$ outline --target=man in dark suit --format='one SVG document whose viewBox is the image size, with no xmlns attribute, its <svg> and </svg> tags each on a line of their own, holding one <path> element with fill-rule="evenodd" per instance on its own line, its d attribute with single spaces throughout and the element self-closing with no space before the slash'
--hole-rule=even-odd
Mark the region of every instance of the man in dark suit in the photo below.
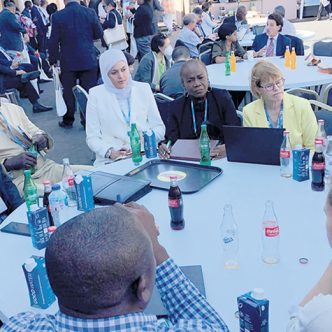
<svg viewBox="0 0 332 332">
<path fill-rule="evenodd" d="M 241 25 L 247 25 L 246 17 L 247 13 L 247 10 L 245 6 L 239 6 L 236 12 L 236 15 L 225 17 L 223 23 L 228 23 L 236 26 L 238 31 L 240 29 Z"/>
<path fill-rule="evenodd" d="M 33 0 L 33 5 L 31 9 L 31 16 L 33 21 L 37 28 L 37 42 L 38 50 L 41 52 L 45 53 L 46 51 L 47 36 L 48 26 L 48 20 L 44 13 L 42 11 L 40 7 L 40 0 Z"/>
<path fill-rule="evenodd" d="M 291 42 L 289 38 L 280 34 L 283 24 L 283 20 L 282 16 L 276 13 L 271 13 L 268 17 L 266 28 L 266 33 L 261 34 L 256 36 L 253 43 L 252 47 L 254 51 L 254 57 L 259 57 L 264 56 L 268 57 L 273 56 L 283 56 L 285 52 L 287 44 L 291 48 Z"/>
<path fill-rule="evenodd" d="M 74 0 L 65 0 L 65 8 L 52 16 L 52 30 L 49 45 L 49 60 L 51 65 L 60 60 L 61 74 L 61 79 L 64 90 L 64 97 L 67 108 L 67 112 L 63 117 L 63 121 L 59 122 L 59 126 L 65 128 L 71 128 L 74 121 L 75 103 L 72 89 L 76 84 L 77 78 L 81 86 L 87 91 L 97 84 L 97 60 L 96 51 L 94 45 L 94 40 L 99 39 L 103 36 L 103 31 L 96 14 L 94 10 L 80 5 L 78 1 Z M 84 126 L 83 120 L 80 121 Z"/>
<path fill-rule="evenodd" d="M 3 10 L 0 14 L 0 44 L 5 50 L 16 51 L 22 52 L 23 48 L 23 44 L 22 35 L 26 33 L 26 31 L 21 25 L 18 21 L 15 15 L 16 7 L 14 2 L 9 1 L 4 4 L 5 8 Z"/>
</svg>

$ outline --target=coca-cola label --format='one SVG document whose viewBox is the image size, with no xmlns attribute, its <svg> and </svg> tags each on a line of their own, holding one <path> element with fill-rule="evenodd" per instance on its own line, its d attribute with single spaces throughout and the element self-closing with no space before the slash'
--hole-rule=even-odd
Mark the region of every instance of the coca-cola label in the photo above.
<svg viewBox="0 0 332 332">
<path fill-rule="evenodd" d="M 280 151 L 280 158 L 290 158 L 290 150 L 282 149 Z"/>
<path fill-rule="evenodd" d="M 67 180 L 69 186 L 74 186 L 75 185 L 74 178 L 75 177 L 68 178 L 68 182 Z"/>
<path fill-rule="evenodd" d="M 268 237 L 274 237 L 279 236 L 279 226 L 275 226 L 277 227 L 271 227 L 273 228 L 267 227 L 265 229 L 265 236 Z"/>
<path fill-rule="evenodd" d="M 179 199 L 168 199 L 168 206 L 172 208 L 178 208 L 180 206 L 180 202 Z"/>
<path fill-rule="evenodd" d="M 318 137 L 320 138 L 315 138 L 315 144 L 325 144 L 325 139 L 322 137 Z"/>
<path fill-rule="evenodd" d="M 324 170 L 325 168 L 325 163 L 323 162 L 313 162 L 312 165 L 312 170 Z"/>
</svg>

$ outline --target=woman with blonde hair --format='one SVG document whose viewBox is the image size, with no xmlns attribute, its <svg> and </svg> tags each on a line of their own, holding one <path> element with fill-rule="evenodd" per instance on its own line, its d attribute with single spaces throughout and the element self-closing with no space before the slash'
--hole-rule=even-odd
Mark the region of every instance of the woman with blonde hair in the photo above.
<svg viewBox="0 0 332 332">
<path fill-rule="evenodd" d="M 290 132 L 290 142 L 292 147 L 299 145 L 312 149 L 314 148 L 314 140 L 318 128 L 316 118 L 308 100 L 300 97 L 291 95 L 284 91 L 284 78 L 279 68 L 270 62 L 263 60 L 255 64 L 252 70 L 250 82 L 251 93 L 258 99 L 247 105 L 243 109 L 243 125 L 249 127 L 259 127 L 284 128 Z"/>
</svg>

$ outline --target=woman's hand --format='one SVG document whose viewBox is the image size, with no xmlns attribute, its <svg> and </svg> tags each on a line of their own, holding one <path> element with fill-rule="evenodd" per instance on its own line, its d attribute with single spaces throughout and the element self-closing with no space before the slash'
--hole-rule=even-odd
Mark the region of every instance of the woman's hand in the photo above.
<svg viewBox="0 0 332 332">
<path fill-rule="evenodd" d="M 214 148 L 211 150 L 210 154 L 211 158 L 216 159 L 220 159 L 226 157 L 226 151 L 225 144 L 221 144 L 223 145 L 218 145 Z"/>
<path fill-rule="evenodd" d="M 119 150 L 112 150 L 110 157 L 111 160 L 116 161 L 114 160 L 125 158 L 130 156 L 131 154 L 131 150 L 129 149 L 121 149 Z"/>
<path fill-rule="evenodd" d="M 163 143 L 159 145 L 158 150 L 159 155 L 160 159 L 169 159 L 170 157 L 171 149 L 165 144 Z"/>
</svg>

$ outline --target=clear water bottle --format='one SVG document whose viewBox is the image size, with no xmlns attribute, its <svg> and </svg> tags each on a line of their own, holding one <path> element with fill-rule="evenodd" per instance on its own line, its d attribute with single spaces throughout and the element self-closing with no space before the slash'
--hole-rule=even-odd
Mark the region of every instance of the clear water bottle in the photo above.
<svg viewBox="0 0 332 332">
<path fill-rule="evenodd" d="M 221 226 L 221 231 L 222 243 L 224 255 L 224 269 L 238 269 L 239 267 L 238 255 L 239 243 L 238 227 L 234 219 L 232 211 L 232 205 L 228 204 L 224 206 L 224 211 L 223 220 Z"/>
<path fill-rule="evenodd" d="M 63 162 L 64 167 L 63 169 L 62 182 L 62 186 L 68 197 L 68 206 L 76 206 L 77 204 L 77 200 L 75 186 L 75 177 L 73 172 L 70 166 L 69 159 L 64 157 Z"/>
<path fill-rule="evenodd" d="M 281 145 L 280 152 L 280 175 L 283 177 L 291 177 L 292 175 L 292 151 L 289 138 L 289 131 L 284 131 L 284 136 L 283 141 Z"/>
<path fill-rule="evenodd" d="M 49 209 L 50 209 L 54 224 L 57 227 L 61 225 L 61 212 L 64 208 L 66 204 L 65 203 L 66 199 L 65 195 L 61 189 L 60 185 L 59 184 L 56 184 L 52 185 L 52 191 L 49 196 Z"/>
<path fill-rule="evenodd" d="M 13 62 L 15 62 L 19 64 L 21 64 L 23 62 L 24 58 L 22 53 L 20 52 L 16 52 L 16 54 L 13 60 Z"/>
<path fill-rule="evenodd" d="M 274 211 L 273 202 L 269 200 L 265 202 L 265 211 L 262 224 L 262 259 L 265 263 L 270 264 L 274 264 L 278 263 L 280 259 L 279 252 L 279 227 L 277 219 Z"/>
<path fill-rule="evenodd" d="M 327 145 L 327 137 L 325 129 L 325 121 L 323 119 L 319 119 L 318 122 L 318 130 L 315 138 L 315 142 L 316 140 L 320 140 L 323 146 L 323 151 L 325 152 Z"/>
<path fill-rule="evenodd" d="M 325 184 L 328 186 L 330 186 L 330 178 L 332 175 L 332 136 L 327 136 L 327 146 L 325 154 Z"/>
</svg>

